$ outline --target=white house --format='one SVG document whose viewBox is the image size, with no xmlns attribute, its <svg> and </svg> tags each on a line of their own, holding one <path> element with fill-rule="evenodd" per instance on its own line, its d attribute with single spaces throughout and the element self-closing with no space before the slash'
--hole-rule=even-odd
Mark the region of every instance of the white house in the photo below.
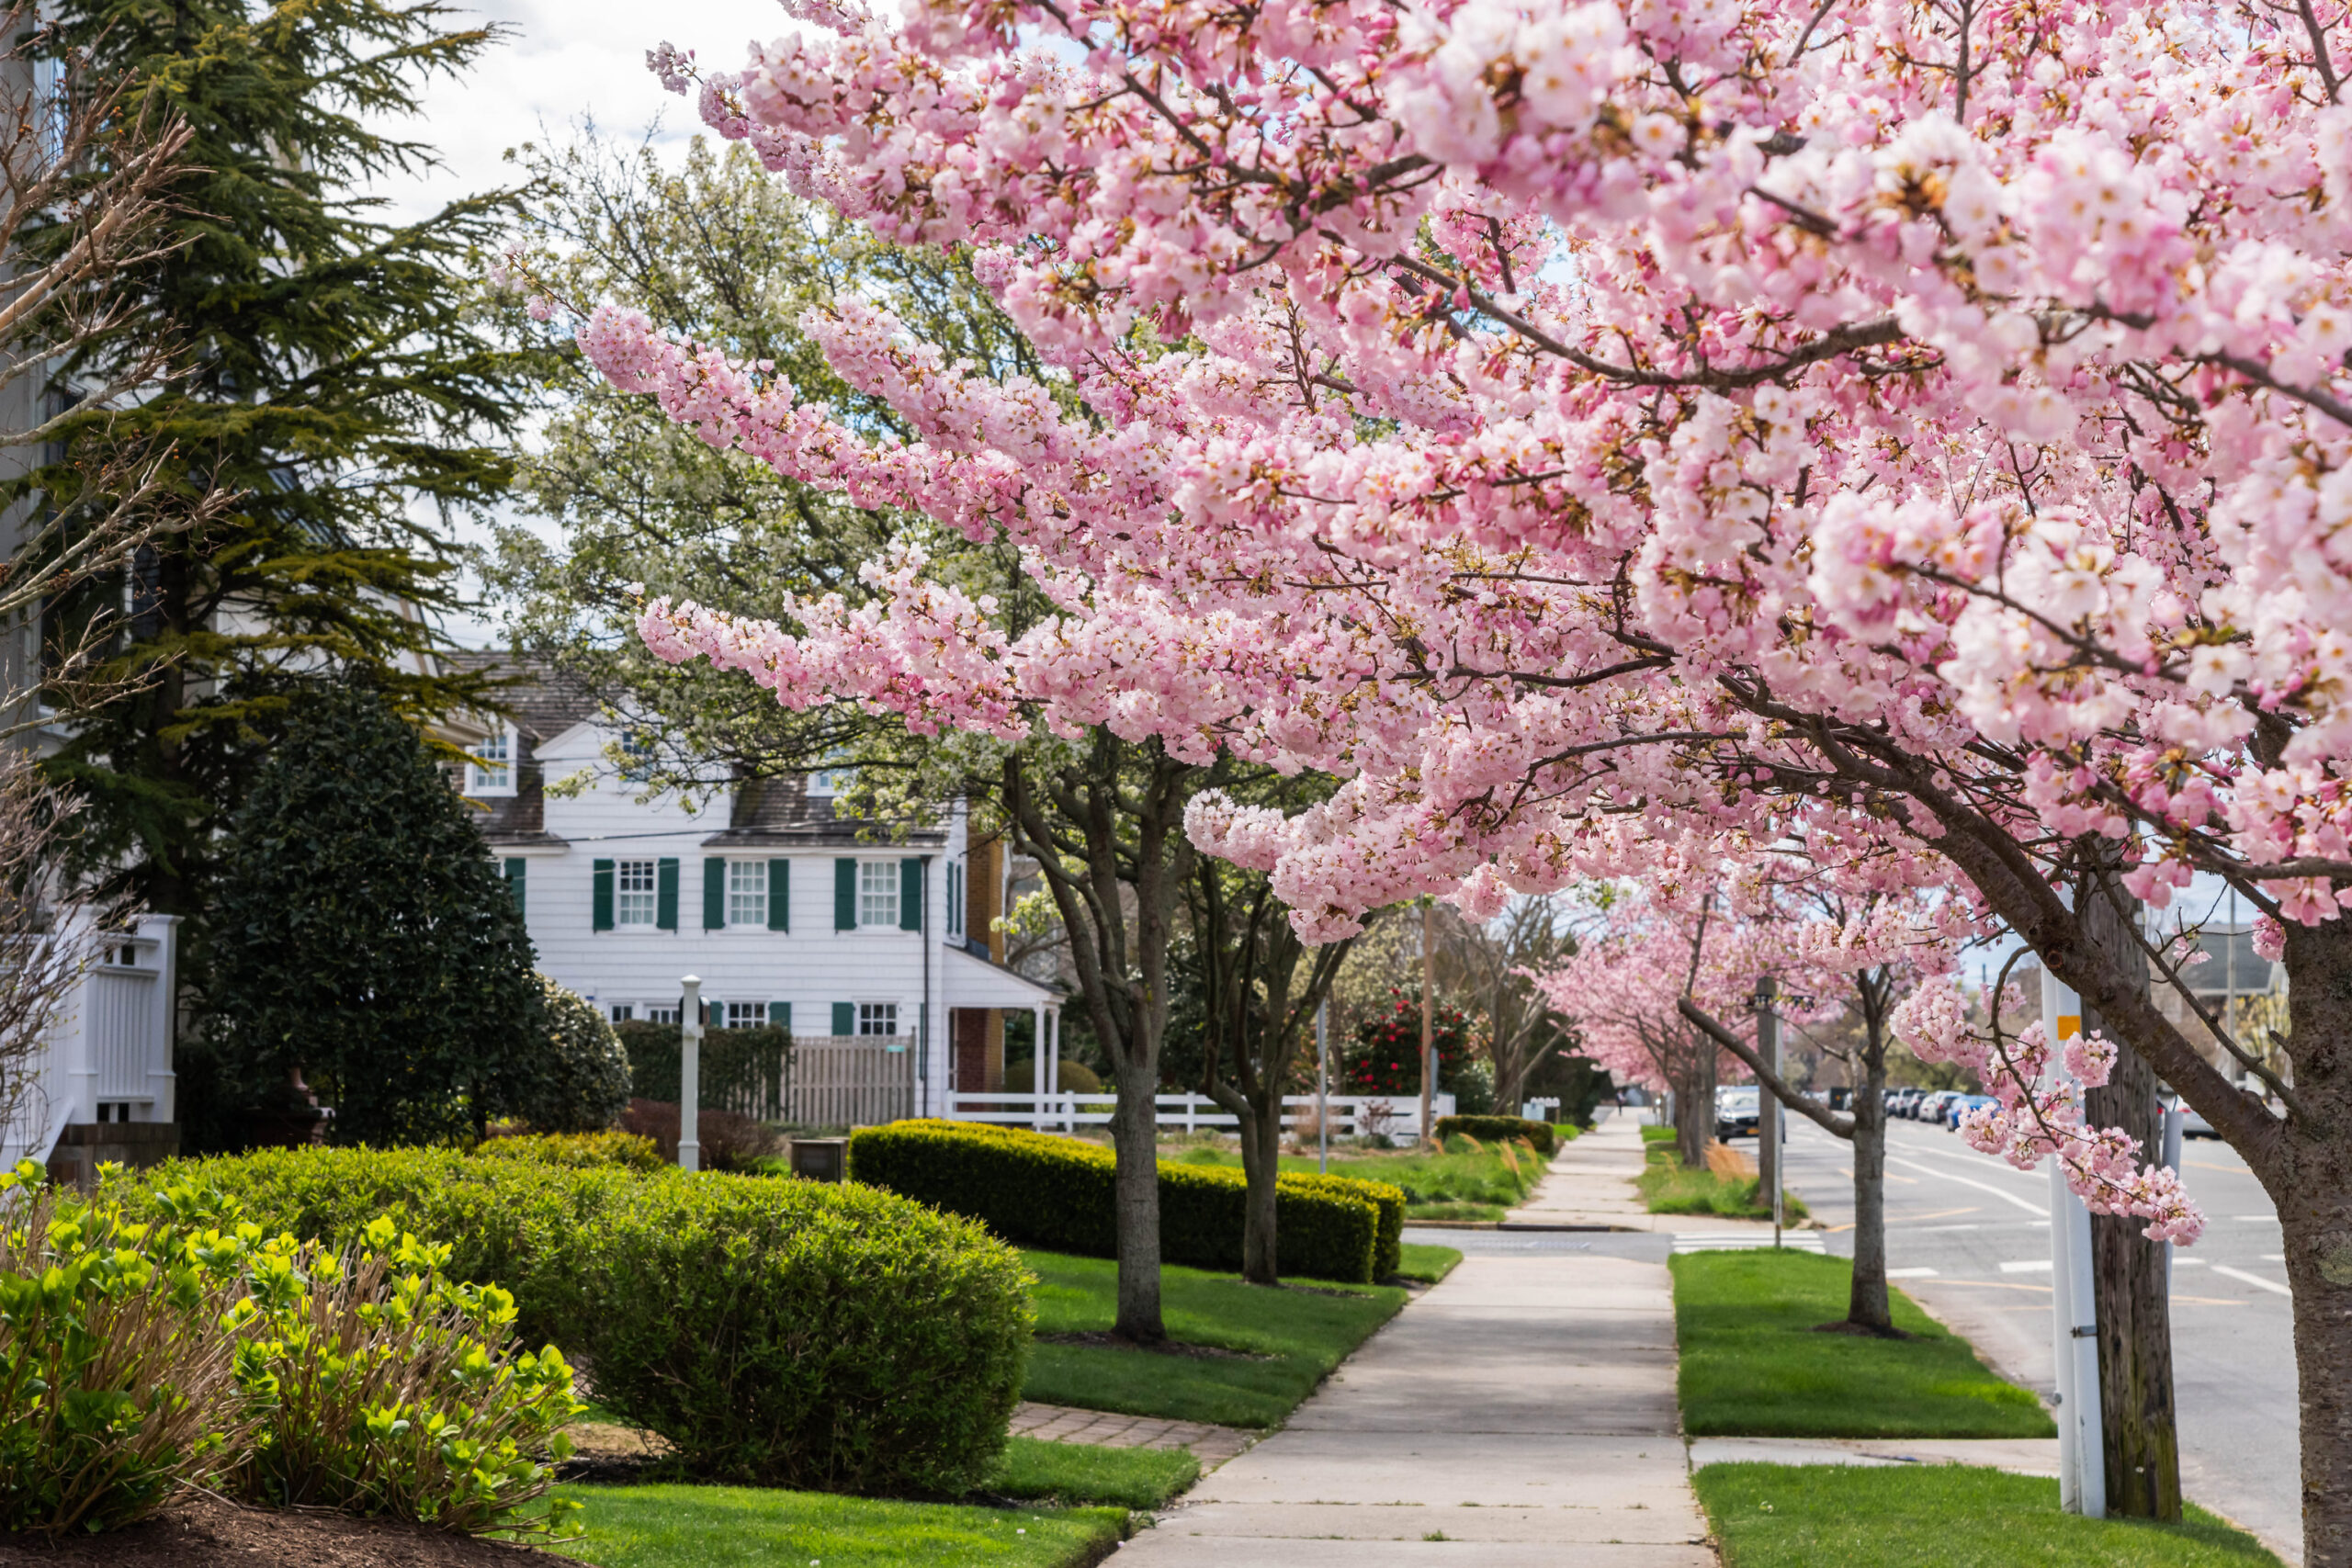
<svg viewBox="0 0 2352 1568">
<path fill-rule="evenodd" d="M 827 1036 L 912 1054 L 912 1113 L 940 1114 L 948 1091 L 999 1087 L 1004 1012 L 1028 1012 L 1045 1040 L 1057 1029 L 1062 994 L 989 958 L 989 919 L 1003 907 L 1004 855 L 971 852 L 960 807 L 944 824 L 895 832 L 835 816 L 830 777 L 748 781 L 701 807 L 670 795 L 650 799 L 610 759 L 623 729 L 592 695 L 555 676 L 506 694 L 514 718 L 493 724 L 465 771 L 462 794 L 483 809 L 482 829 L 514 887 L 543 973 L 596 1002 L 614 1020 L 676 1021 L 683 976 L 699 976 L 711 1025 L 779 1024 L 802 1040 Z"/>
</svg>

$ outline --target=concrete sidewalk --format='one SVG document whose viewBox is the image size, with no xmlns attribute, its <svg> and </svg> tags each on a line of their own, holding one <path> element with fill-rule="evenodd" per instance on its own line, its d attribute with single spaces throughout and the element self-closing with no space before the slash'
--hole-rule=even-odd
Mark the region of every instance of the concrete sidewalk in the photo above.
<svg viewBox="0 0 2352 1568">
<path fill-rule="evenodd" d="M 1706 1214 L 1671 1215 L 1648 1213 L 1634 1183 L 1645 1164 L 1637 1111 L 1615 1111 L 1591 1130 L 1561 1146 L 1548 1172 L 1522 1205 L 1509 1212 L 1501 1224 L 1506 1229 L 1517 1224 L 1660 1232 L 1697 1231 L 1724 1233 L 1757 1230 L 1769 1236 L 1770 1224 Z"/>
<path fill-rule="evenodd" d="M 1119 1561 L 1177 1568 L 1272 1568 L 1439 1563 L 1512 1568 L 1570 1563 L 1596 1568 L 1715 1568 L 1705 1523 L 1690 1489 L 1675 1396 L 1675 1352 L 1670 1286 L 1663 1265 L 1597 1255 L 1471 1258 L 1371 1339 L 1280 1431 L 1204 1478 L 1186 1502 L 1122 1550 Z"/>
</svg>

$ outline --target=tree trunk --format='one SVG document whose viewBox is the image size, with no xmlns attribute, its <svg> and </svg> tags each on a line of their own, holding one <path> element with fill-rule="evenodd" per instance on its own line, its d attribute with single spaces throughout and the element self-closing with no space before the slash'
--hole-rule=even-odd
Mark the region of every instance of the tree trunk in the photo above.
<svg viewBox="0 0 2352 1568">
<path fill-rule="evenodd" d="M 1278 1114 L 1270 1115 L 1254 1107 L 1239 1117 L 1246 1180 L 1243 1278 L 1250 1283 L 1271 1286 L 1278 1283 L 1277 1186 L 1281 1122 Z"/>
<path fill-rule="evenodd" d="M 2305 1568 L 2352 1568 L 2352 1143 L 2339 1130 L 2352 1123 L 2352 919 L 2339 919 L 2316 928 L 2286 925 L 2292 1090 L 2306 1113 L 2290 1123 L 2284 1172 L 2270 1189 L 2282 1228 L 2283 1249 L 2292 1296 L 2299 1391 Z"/>
<path fill-rule="evenodd" d="M 1885 1118 L 1883 1106 L 1884 1051 L 1877 1024 L 1871 1025 L 1871 1040 L 1862 1052 L 1862 1086 L 1853 1090 L 1851 1149 L 1854 1173 L 1855 1237 L 1848 1324 L 1878 1335 L 1894 1335 L 1886 1274 L 1884 1199 Z"/>
<path fill-rule="evenodd" d="M 2132 1216 L 2092 1214 L 2090 1222 L 2106 1472 L 2107 1510 L 2110 1516 L 2178 1522 L 2182 1517 L 2171 1348 L 2165 1245 L 2144 1239 L 2145 1221 Z M 2109 1082 L 2086 1094 L 2086 1117 L 2096 1126 L 2119 1127 L 2140 1143 L 2144 1160 L 2157 1160 L 2163 1149 L 2155 1072 L 2135 1052 L 2120 1043 Z M 2148 972 L 2145 958 L 2125 923 L 2132 910 L 2115 907 L 2122 896 L 2086 886 L 2077 896 L 2086 934 L 2132 983 L 2144 989 Z M 2102 1027 L 2102 1019 L 2086 1004 L 2081 1022 L 2086 1032 Z"/>
<path fill-rule="evenodd" d="M 1711 1046 L 1704 1059 L 1693 1064 L 1681 1083 L 1675 1086 L 1676 1100 L 1677 1155 L 1686 1168 L 1698 1168 L 1704 1167 L 1707 1146 L 1713 1139 L 1714 1121 L 1714 1066 Z"/>
<path fill-rule="evenodd" d="M 1159 1220 L 1156 1111 L 1157 1077 L 1155 1061 L 1147 1074 L 1132 1067 L 1114 1069 L 1118 1089 L 1112 1124 L 1116 1161 L 1114 1181 L 1117 1247 L 1117 1313 L 1114 1333 L 1136 1342 L 1155 1343 L 1167 1338 L 1161 1310 Z"/>
</svg>

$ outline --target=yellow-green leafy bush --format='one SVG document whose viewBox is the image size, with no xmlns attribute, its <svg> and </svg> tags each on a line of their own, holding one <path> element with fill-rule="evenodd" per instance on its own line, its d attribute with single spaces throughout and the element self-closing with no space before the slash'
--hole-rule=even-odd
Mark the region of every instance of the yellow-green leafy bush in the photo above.
<svg viewBox="0 0 2352 1568">
<path fill-rule="evenodd" d="M 489 1137 L 474 1152 L 484 1156 L 524 1159 L 575 1168 L 618 1167 L 649 1171 L 664 1164 L 652 1138 L 617 1129 L 586 1133 L 516 1134 Z"/>
</svg>

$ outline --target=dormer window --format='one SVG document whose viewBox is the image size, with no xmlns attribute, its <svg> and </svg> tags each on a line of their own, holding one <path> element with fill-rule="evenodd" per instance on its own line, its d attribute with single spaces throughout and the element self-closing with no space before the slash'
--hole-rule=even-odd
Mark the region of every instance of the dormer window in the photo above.
<svg viewBox="0 0 2352 1568">
<path fill-rule="evenodd" d="M 831 767 L 814 772 L 808 776 L 807 794 L 813 798 L 830 798 L 847 794 L 855 784 L 855 769 L 846 767 Z"/>
<path fill-rule="evenodd" d="M 467 765 L 466 793 L 470 795 L 506 795 L 514 794 L 516 738 L 513 729 L 502 728 L 478 742 Z"/>
</svg>

